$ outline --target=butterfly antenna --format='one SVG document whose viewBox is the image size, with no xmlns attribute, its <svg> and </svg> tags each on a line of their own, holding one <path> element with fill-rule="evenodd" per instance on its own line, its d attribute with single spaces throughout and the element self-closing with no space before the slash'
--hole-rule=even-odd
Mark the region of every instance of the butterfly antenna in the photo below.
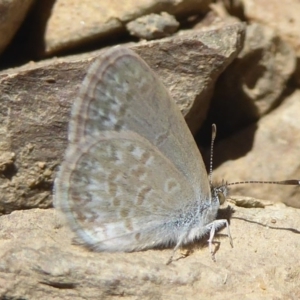
<svg viewBox="0 0 300 300">
<path fill-rule="evenodd" d="M 209 181 L 211 187 L 212 185 L 212 179 L 213 163 L 213 154 L 214 142 L 216 137 L 217 129 L 215 124 L 212 124 L 212 133 L 211 140 L 210 155 L 210 159 L 209 176 Z"/>
<path fill-rule="evenodd" d="M 294 179 L 289 179 L 291 180 L 275 181 L 244 181 L 229 183 L 225 184 L 228 186 L 230 185 L 245 184 L 268 184 L 285 185 L 289 185 L 300 186 L 300 180 Z"/>
</svg>

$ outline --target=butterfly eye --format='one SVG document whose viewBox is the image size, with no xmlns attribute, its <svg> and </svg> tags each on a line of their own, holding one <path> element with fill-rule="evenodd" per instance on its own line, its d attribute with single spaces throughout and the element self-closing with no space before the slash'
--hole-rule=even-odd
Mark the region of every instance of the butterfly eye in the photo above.
<svg viewBox="0 0 300 300">
<path fill-rule="evenodd" d="M 217 196 L 219 200 L 220 205 L 224 204 L 226 198 L 223 192 L 221 191 L 220 190 L 217 194 Z"/>
</svg>

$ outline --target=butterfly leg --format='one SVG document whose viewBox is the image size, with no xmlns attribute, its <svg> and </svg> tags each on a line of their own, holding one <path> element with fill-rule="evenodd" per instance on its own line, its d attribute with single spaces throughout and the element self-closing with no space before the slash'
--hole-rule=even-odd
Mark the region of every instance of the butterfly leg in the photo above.
<svg viewBox="0 0 300 300">
<path fill-rule="evenodd" d="M 223 219 L 219 220 L 216 220 L 206 226 L 206 227 L 210 228 L 210 236 L 208 240 L 209 248 L 213 260 L 215 260 L 214 253 L 213 248 L 212 250 L 213 239 L 215 235 L 216 230 L 217 230 L 225 225 L 226 225 L 228 238 L 229 238 L 231 247 L 233 247 L 233 241 L 230 232 L 229 224 L 227 220 Z"/>
<path fill-rule="evenodd" d="M 172 252 L 172 254 L 166 264 L 167 265 L 169 265 L 173 260 L 173 258 L 175 254 L 178 249 L 183 243 L 184 237 L 186 236 L 182 236 L 177 243 Z"/>
<path fill-rule="evenodd" d="M 205 226 L 207 230 L 207 233 L 209 230 L 210 234 L 209 239 L 208 238 L 209 249 L 212 256 L 212 259 L 215 260 L 214 252 L 213 247 L 213 239 L 217 230 L 225 226 L 226 226 L 227 230 L 227 234 L 230 242 L 231 247 L 233 247 L 233 242 L 228 221 L 226 219 L 222 219 L 220 220 L 216 220 L 211 223 L 210 223 Z M 173 260 L 175 253 L 178 249 L 183 243 L 185 236 L 182 236 L 177 243 L 174 249 L 173 250 L 171 257 L 169 259 L 166 264 L 170 264 Z"/>
</svg>

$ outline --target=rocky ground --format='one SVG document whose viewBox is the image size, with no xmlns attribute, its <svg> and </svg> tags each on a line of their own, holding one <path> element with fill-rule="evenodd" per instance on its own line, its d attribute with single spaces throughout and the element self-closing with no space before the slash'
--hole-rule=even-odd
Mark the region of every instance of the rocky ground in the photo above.
<svg viewBox="0 0 300 300">
<path fill-rule="evenodd" d="M 215 181 L 276 180 L 300 178 L 299 154 L 300 150 L 300 66 L 300 5 L 297 0 L 281 1 L 277 0 L 263 1 L 253 0 L 227 1 L 191 0 L 167 1 L 121 1 L 32 1 L 0 1 L 1 20 L 0 28 L 0 186 L 0 299 L 7 299 L 280 299 L 298 299 L 300 290 L 299 265 L 297 254 L 300 247 L 300 188 L 269 185 L 243 185 L 232 187 L 227 204 L 235 210 L 230 221 L 234 245 L 232 250 L 223 230 L 218 236 L 220 243 L 215 262 L 211 259 L 206 242 L 192 244 L 188 255 L 165 266 L 172 249 L 160 249 L 134 253 L 94 253 L 71 243 L 73 234 L 61 221 L 52 205 L 52 189 L 56 171 L 62 160 L 67 143 L 67 130 L 71 106 L 89 65 L 102 51 L 121 42 L 137 52 L 159 76 L 180 108 L 201 150 L 205 162 L 209 162 L 208 152 L 212 122 L 217 124 L 218 132 L 214 156 L 214 176 Z"/>
</svg>

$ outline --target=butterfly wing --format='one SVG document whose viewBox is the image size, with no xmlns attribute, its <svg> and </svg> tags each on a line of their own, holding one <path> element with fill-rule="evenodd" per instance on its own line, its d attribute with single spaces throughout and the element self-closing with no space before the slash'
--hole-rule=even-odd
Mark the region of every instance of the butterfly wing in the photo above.
<svg viewBox="0 0 300 300">
<path fill-rule="evenodd" d="M 55 206 L 64 212 L 72 228 L 76 233 L 82 243 L 98 251 L 130 251 L 143 249 L 159 245 L 169 245 L 177 242 L 179 236 L 187 230 L 191 217 L 187 218 L 187 212 L 192 212 L 196 214 L 198 208 L 191 185 L 173 163 L 145 138 L 133 132 L 125 132 L 108 131 L 99 133 L 97 139 L 93 137 L 83 137 L 78 144 L 68 148 L 65 159 L 62 165 L 56 181 L 55 196 Z"/>
<path fill-rule="evenodd" d="M 100 131 L 133 131 L 145 138 L 162 152 L 176 167 L 183 175 L 193 188 L 195 197 L 201 199 L 210 198 L 210 189 L 204 164 L 202 158 L 191 134 L 181 113 L 161 81 L 145 62 L 134 52 L 124 47 L 116 47 L 106 52 L 99 60 L 92 64 L 83 83 L 79 96 L 74 102 L 69 130 L 69 139 L 71 143 L 77 143 L 84 136 L 97 136 Z"/>
</svg>

